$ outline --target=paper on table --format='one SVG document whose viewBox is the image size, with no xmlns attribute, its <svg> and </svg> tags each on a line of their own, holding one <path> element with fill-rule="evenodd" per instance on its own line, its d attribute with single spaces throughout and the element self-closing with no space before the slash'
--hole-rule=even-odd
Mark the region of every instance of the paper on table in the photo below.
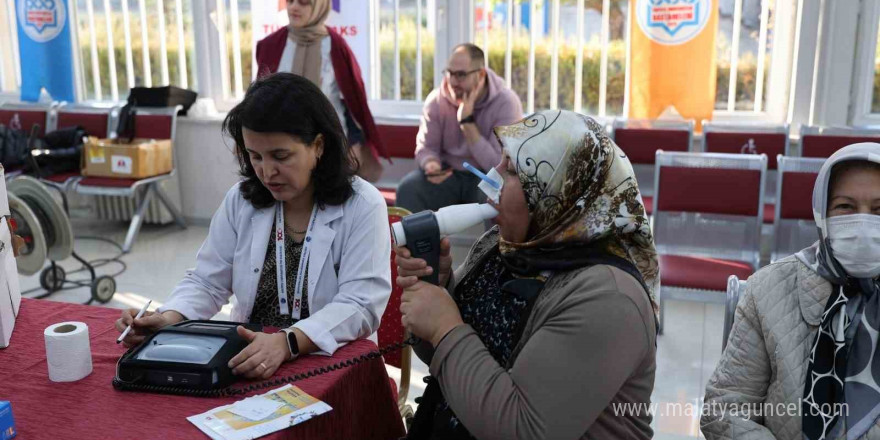
<svg viewBox="0 0 880 440">
<path fill-rule="evenodd" d="M 332 410 L 330 406 L 307 394 L 297 387 L 288 384 L 282 387 L 259 396 L 265 399 L 279 402 L 283 404 L 275 411 L 264 419 L 254 421 L 234 413 L 230 410 L 240 402 L 216 408 L 204 413 L 186 418 L 194 425 L 214 440 L 251 440 L 286 428 L 301 423 L 314 417 Z"/>
<path fill-rule="evenodd" d="M 279 408 L 285 404 L 276 400 L 272 400 L 259 396 L 254 396 L 235 403 L 229 410 L 232 413 L 249 419 L 255 421 L 262 420 L 273 413 Z"/>
</svg>

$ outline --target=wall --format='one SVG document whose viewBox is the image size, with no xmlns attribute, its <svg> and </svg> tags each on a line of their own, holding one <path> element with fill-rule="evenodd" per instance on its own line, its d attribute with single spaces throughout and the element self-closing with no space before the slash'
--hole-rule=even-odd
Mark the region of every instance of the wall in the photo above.
<svg viewBox="0 0 880 440">
<path fill-rule="evenodd" d="M 221 127 L 222 119 L 216 118 L 199 119 L 181 116 L 178 120 L 176 146 L 176 155 L 182 205 L 182 212 L 188 221 L 194 224 L 207 224 L 219 206 L 230 187 L 238 181 L 237 164 L 234 155 L 234 145 L 231 139 L 221 137 Z"/>
<path fill-rule="evenodd" d="M 222 118 L 204 118 L 179 117 L 175 144 L 178 175 L 179 179 L 182 213 L 189 223 L 207 225 L 229 189 L 239 180 L 237 162 L 234 156 L 234 144 L 232 140 L 221 135 Z M 383 160 L 385 171 L 377 186 L 385 188 L 393 188 L 405 174 L 416 167 L 413 159 L 395 158 L 394 163 L 390 164 Z M 418 125 L 418 118 L 379 118 L 377 123 L 391 125 Z"/>
</svg>

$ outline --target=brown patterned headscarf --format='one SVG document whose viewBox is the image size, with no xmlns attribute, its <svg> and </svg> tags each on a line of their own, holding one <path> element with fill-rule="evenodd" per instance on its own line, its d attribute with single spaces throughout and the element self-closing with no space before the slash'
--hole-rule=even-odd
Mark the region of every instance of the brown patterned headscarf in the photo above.
<svg viewBox="0 0 880 440">
<path fill-rule="evenodd" d="M 288 27 L 289 38 L 297 44 L 291 73 L 305 77 L 321 88 L 321 69 L 322 63 L 321 40 L 329 34 L 324 24 L 328 17 L 330 10 L 330 0 L 311 0 L 312 9 L 306 25 L 300 28 Z"/>
<path fill-rule="evenodd" d="M 603 126 L 587 116 L 568 111 L 546 110 L 529 116 L 515 124 L 496 128 L 495 133 L 513 163 L 522 184 L 531 217 L 528 238 L 522 244 L 499 240 L 501 256 L 532 267 L 554 267 L 547 259 L 558 259 L 560 265 L 588 254 L 605 254 L 631 263 L 641 276 L 656 314 L 659 310 L 655 296 L 659 289 L 659 264 L 650 226 L 630 161 L 606 134 Z"/>
</svg>

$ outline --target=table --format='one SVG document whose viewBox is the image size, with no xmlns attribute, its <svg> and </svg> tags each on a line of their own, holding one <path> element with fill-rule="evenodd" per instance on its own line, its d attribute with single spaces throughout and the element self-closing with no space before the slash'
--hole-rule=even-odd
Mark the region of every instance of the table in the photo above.
<svg viewBox="0 0 880 440">
<path fill-rule="evenodd" d="M 42 300 L 23 299 L 9 347 L 0 350 L 0 400 L 10 400 L 17 430 L 21 439 L 79 439 L 124 438 L 188 439 L 208 438 L 185 418 L 243 398 L 202 398 L 119 391 L 112 388 L 116 362 L 126 349 L 115 341 L 119 333 L 112 327 L 122 312 L 116 309 Z M 380 357 L 356 365 L 294 383 L 306 392 L 330 405 L 334 410 L 306 422 L 262 438 L 273 439 L 395 439 L 404 436 L 404 428 L 389 385 L 389 378 Z M 88 324 L 94 372 L 79 382 L 55 383 L 49 380 L 43 332 L 49 325 L 66 321 L 80 321 Z M 370 340 L 358 340 L 344 346 L 332 356 L 305 356 L 282 366 L 275 374 L 286 376 L 329 365 L 377 349 Z M 246 382 L 238 382 L 234 386 L 239 387 Z"/>
</svg>

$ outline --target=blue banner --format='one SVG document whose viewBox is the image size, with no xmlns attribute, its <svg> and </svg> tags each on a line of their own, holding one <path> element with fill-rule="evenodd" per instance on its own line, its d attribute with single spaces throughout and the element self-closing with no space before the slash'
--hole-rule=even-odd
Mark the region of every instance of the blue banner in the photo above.
<svg viewBox="0 0 880 440">
<path fill-rule="evenodd" d="M 70 17 L 67 0 L 15 0 L 21 70 L 21 101 L 38 101 L 44 87 L 54 100 L 62 100 L 71 102 L 75 101 L 74 82 L 70 29 Z"/>
</svg>

